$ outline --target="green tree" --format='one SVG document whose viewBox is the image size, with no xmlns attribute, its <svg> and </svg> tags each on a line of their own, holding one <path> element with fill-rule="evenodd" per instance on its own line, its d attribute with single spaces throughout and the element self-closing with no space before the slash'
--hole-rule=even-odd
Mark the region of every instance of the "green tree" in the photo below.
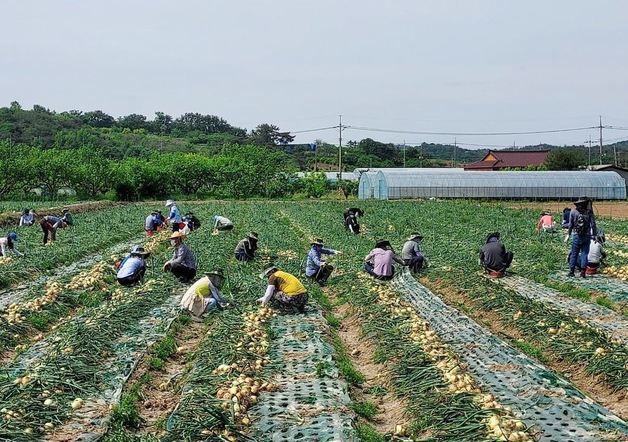
<svg viewBox="0 0 628 442">
<path fill-rule="evenodd" d="M 279 145 L 285 145 L 293 141 L 294 137 L 288 132 L 281 132 L 278 126 L 264 123 L 257 126 L 251 133 L 249 137 L 249 142 L 256 145 L 269 147 Z"/>
<path fill-rule="evenodd" d="M 586 165 L 586 157 L 582 151 L 573 149 L 555 149 L 550 152 L 546 160 L 545 165 L 548 170 L 575 170 L 582 166 Z"/>
</svg>

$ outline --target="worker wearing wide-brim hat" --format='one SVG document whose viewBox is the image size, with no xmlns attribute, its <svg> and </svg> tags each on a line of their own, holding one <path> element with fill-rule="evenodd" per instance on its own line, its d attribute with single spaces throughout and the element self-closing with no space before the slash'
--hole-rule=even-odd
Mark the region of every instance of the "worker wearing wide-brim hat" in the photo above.
<svg viewBox="0 0 628 442">
<path fill-rule="evenodd" d="M 222 269 L 215 269 L 207 273 L 193 284 L 186 292 L 182 298 L 180 304 L 181 308 L 190 312 L 194 320 L 202 320 L 202 317 L 207 313 L 218 308 L 226 308 L 228 304 L 222 295 L 221 291 L 225 278 L 224 274 Z"/>
<path fill-rule="evenodd" d="M 268 285 L 265 294 L 257 300 L 263 305 L 269 304 L 282 310 L 286 311 L 303 313 L 309 298 L 306 289 L 299 279 L 289 273 L 279 270 L 277 266 L 272 265 L 267 267 L 260 277 L 268 279 Z"/>
<path fill-rule="evenodd" d="M 581 197 L 574 202 L 575 208 L 570 211 L 568 229 L 565 238 L 565 242 L 568 242 L 571 237 L 572 241 L 569 258 L 569 265 L 570 269 L 568 275 L 571 277 L 575 276 L 575 269 L 577 265 L 580 269 L 580 276 L 586 278 L 586 270 L 591 238 L 597 236 L 597 227 L 591 205 L 591 200 L 586 197 Z"/>
<path fill-rule="evenodd" d="M 426 264 L 426 260 L 420 248 L 423 237 L 420 233 L 415 232 L 408 236 L 402 248 L 401 257 L 405 264 L 414 273 L 418 273 Z"/>
<path fill-rule="evenodd" d="M 142 281 L 146 270 L 146 258 L 151 254 L 140 246 L 134 246 L 131 250 L 130 254 L 120 263 L 116 276 L 117 280 L 121 285 L 130 286 Z"/>
<path fill-rule="evenodd" d="M 312 278 L 320 285 L 324 285 L 330 276 L 334 269 L 334 267 L 323 260 L 321 255 L 332 255 L 341 254 L 341 252 L 333 249 L 324 247 L 323 240 L 318 238 L 310 242 L 311 247 L 308 253 L 306 261 L 305 270 L 306 276 Z"/>
<path fill-rule="evenodd" d="M 253 260 L 255 258 L 255 254 L 258 248 L 258 232 L 249 232 L 246 237 L 239 241 L 234 251 L 235 258 L 239 261 L 246 262 Z"/>
<path fill-rule="evenodd" d="M 178 231 L 177 232 L 173 232 L 169 239 L 171 244 L 174 248 L 173 258 L 165 263 L 163 267 L 164 271 L 173 273 L 181 282 L 189 282 L 196 276 L 197 268 L 197 261 L 192 251 L 184 242 L 186 235 Z"/>
<path fill-rule="evenodd" d="M 393 261 L 405 266 L 404 261 L 396 255 L 389 241 L 384 239 L 376 241 L 375 248 L 364 258 L 364 270 L 371 275 L 378 279 L 389 280 L 394 276 L 394 270 Z"/>
</svg>

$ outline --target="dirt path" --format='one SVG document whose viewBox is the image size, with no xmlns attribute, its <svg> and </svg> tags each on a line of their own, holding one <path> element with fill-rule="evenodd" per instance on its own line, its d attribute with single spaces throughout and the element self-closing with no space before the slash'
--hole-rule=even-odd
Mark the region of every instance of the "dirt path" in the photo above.
<svg viewBox="0 0 628 442">
<path fill-rule="evenodd" d="M 559 217 L 565 207 L 572 208 L 573 204 L 567 201 L 548 201 L 546 202 L 515 202 L 505 203 L 508 207 L 516 209 L 533 209 L 541 211 L 545 210 L 553 213 L 557 222 L 560 223 Z M 628 219 L 628 202 L 621 201 L 615 202 L 595 202 L 593 205 L 594 211 L 597 217 L 624 220 Z"/>
</svg>

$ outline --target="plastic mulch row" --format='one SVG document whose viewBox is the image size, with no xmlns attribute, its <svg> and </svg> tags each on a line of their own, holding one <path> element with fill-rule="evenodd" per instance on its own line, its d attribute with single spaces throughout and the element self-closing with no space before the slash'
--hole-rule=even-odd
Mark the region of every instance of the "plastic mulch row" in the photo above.
<svg viewBox="0 0 628 442">
<path fill-rule="evenodd" d="M 259 396 L 258 403 L 251 411 L 255 424 L 254 437 L 258 440 L 278 442 L 285 441 L 356 441 L 357 437 L 352 427 L 352 414 L 347 407 L 350 402 L 346 383 L 338 378 L 338 371 L 333 360 L 334 349 L 321 338 L 327 325 L 319 312 L 310 311 L 304 315 L 284 315 L 274 318 L 271 324 L 274 337 L 269 354 L 273 360 L 269 369 L 274 374 L 272 380 L 280 386 L 277 391 L 264 393 Z"/>
<path fill-rule="evenodd" d="M 605 307 L 592 303 L 582 301 L 564 296 L 558 291 L 519 276 L 509 276 L 498 280 L 494 280 L 523 296 L 529 299 L 541 302 L 565 314 L 579 318 L 586 321 L 592 327 L 620 340 L 624 344 L 628 344 L 628 321 L 621 315 Z"/>
<path fill-rule="evenodd" d="M 512 347 L 466 316 L 444 303 L 441 299 L 419 283 L 405 270 L 392 283 L 396 290 L 410 302 L 421 317 L 427 321 L 443 342 L 447 344 L 468 367 L 469 371 L 483 390 L 494 395 L 501 404 L 511 406 L 514 416 L 538 432 L 539 442 L 574 442 L 616 440 L 615 432 L 628 434 L 628 424 L 583 394 L 567 381 Z"/>
<path fill-rule="evenodd" d="M 552 279 L 571 284 L 590 290 L 594 290 L 602 293 L 615 302 L 628 302 L 628 283 L 618 279 L 609 277 L 603 274 L 599 274 L 585 278 L 579 278 L 567 277 L 565 273 L 558 273 L 550 276 Z"/>
</svg>

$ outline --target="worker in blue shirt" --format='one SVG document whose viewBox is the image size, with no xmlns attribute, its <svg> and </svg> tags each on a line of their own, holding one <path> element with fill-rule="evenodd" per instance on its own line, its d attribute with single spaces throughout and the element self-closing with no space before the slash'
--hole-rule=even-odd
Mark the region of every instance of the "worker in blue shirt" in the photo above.
<svg viewBox="0 0 628 442">
<path fill-rule="evenodd" d="M 179 210 L 174 200 L 167 200 L 165 206 L 169 208 L 170 211 L 167 220 L 171 223 L 172 227 L 172 231 L 174 232 L 178 231 L 182 222 L 182 218 Z"/>
<path fill-rule="evenodd" d="M 128 256 L 120 263 L 116 277 L 119 283 L 124 286 L 130 286 L 139 282 L 143 279 L 146 269 L 146 263 L 145 259 L 149 256 L 149 252 L 147 252 L 140 246 L 134 246 Z"/>
<path fill-rule="evenodd" d="M 321 239 L 317 239 L 311 242 L 311 248 L 308 253 L 305 270 L 306 276 L 307 276 L 313 279 L 320 285 L 324 285 L 334 269 L 331 265 L 327 263 L 322 259 L 322 255 L 331 255 L 340 254 L 342 252 L 323 247 L 323 242 Z"/>
<path fill-rule="evenodd" d="M 156 211 L 153 211 L 151 214 L 146 217 L 145 222 L 145 231 L 147 236 L 149 237 L 153 236 L 154 233 L 158 231 L 158 227 L 159 227 L 161 223 L 159 219 L 158 220 L 158 215 Z"/>
</svg>

